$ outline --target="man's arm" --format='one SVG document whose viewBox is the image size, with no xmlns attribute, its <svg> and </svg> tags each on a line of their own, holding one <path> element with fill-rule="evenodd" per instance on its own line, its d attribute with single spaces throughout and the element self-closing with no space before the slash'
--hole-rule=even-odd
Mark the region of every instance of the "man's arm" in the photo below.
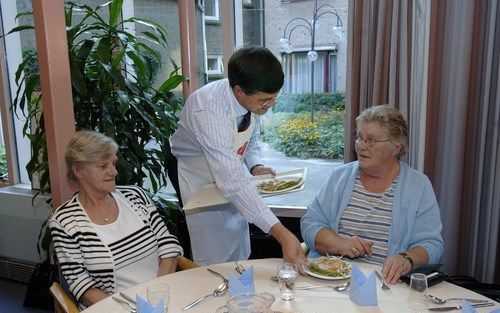
<svg viewBox="0 0 500 313">
<path fill-rule="evenodd" d="M 296 265 L 299 272 L 304 273 L 302 266 L 306 261 L 306 258 L 299 241 L 296 236 L 292 234 L 289 230 L 280 223 L 278 223 L 272 226 L 269 233 L 281 244 L 283 255 L 283 259 L 287 262 L 292 263 Z"/>
</svg>

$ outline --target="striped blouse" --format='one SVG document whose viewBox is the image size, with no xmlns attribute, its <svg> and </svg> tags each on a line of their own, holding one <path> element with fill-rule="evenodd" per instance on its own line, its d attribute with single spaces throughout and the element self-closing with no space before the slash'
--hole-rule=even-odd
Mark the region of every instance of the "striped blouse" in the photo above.
<svg viewBox="0 0 500 313">
<path fill-rule="evenodd" d="M 352 195 L 348 205 L 340 220 L 339 227 L 339 235 L 345 238 L 349 238 L 356 235 L 362 238 L 373 242 L 371 257 L 367 255 L 359 259 L 369 263 L 382 264 L 388 254 L 388 238 L 392 220 L 392 211 L 394 198 L 394 194 L 397 178 L 393 182 L 383 193 L 375 193 L 367 191 L 362 184 L 358 173 Z"/>
<path fill-rule="evenodd" d="M 184 253 L 176 237 L 169 233 L 154 204 L 142 189 L 132 186 L 118 186 L 112 196 L 128 204 L 128 209 L 132 210 L 143 222 L 143 226 L 131 234 L 108 245 L 104 244 L 97 234 L 93 224 L 85 212 L 78 199 L 78 193 L 58 208 L 51 218 L 49 225 L 56 254 L 61 272 L 68 284 L 70 290 L 77 300 L 90 288 L 98 288 L 107 293 L 112 293 L 116 292 L 115 270 L 123 265 L 140 260 L 141 257 L 135 254 L 144 254 L 146 250 L 158 254 L 160 259 L 179 256 Z M 119 251 L 129 251 L 126 253 L 115 253 Z M 79 303 L 80 307 L 84 308 L 83 304 Z"/>
</svg>

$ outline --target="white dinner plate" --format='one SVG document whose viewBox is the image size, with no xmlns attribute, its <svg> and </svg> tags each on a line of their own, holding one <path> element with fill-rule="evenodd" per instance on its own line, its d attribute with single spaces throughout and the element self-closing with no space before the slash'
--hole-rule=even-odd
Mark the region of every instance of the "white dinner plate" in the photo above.
<svg viewBox="0 0 500 313">
<path fill-rule="evenodd" d="M 287 188 L 274 191 L 268 191 L 261 189 L 257 186 L 258 191 L 263 194 L 269 194 L 280 193 L 296 189 L 300 187 L 304 184 L 305 180 L 301 178 L 297 185 L 293 186 Z M 285 178 L 279 178 L 282 180 L 287 181 L 292 180 L 296 180 L 296 178 L 287 179 Z M 267 182 L 272 180 L 267 180 L 260 183 L 258 184 Z"/>
<path fill-rule="evenodd" d="M 305 272 L 310 276 L 326 280 L 340 280 L 350 278 L 351 276 L 350 274 L 343 276 L 328 276 L 315 273 L 311 271 L 305 266 L 304 269 Z"/>
<path fill-rule="evenodd" d="M 339 280 L 346 279 L 351 277 L 351 273 L 348 274 L 343 276 L 330 276 L 324 275 L 317 273 L 313 272 L 309 269 L 307 265 L 304 265 L 303 268 L 306 273 L 310 276 L 326 280 Z"/>
</svg>

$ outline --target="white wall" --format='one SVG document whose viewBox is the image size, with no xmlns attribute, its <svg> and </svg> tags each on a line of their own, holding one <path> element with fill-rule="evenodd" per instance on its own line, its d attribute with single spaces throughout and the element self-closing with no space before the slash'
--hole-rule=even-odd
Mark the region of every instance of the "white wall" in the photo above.
<svg viewBox="0 0 500 313">
<path fill-rule="evenodd" d="M 40 262 L 36 247 L 39 233 L 41 226 L 44 221 L 50 214 L 51 210 L 49 206 L 45 203 L 46 197 L 37 197 L 36 206 L 32 206 L 32 198 L 34 193 L 29 186 L 18 185 L 0 189 L 0 256 L 10 258 L 34 262 Z"/>
</svg>

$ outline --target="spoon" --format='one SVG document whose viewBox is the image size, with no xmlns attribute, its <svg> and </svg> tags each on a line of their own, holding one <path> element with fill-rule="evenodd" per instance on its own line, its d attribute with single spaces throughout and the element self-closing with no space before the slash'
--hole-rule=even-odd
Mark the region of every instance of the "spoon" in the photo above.
<svg viewBox="0 0 500 313">
<path fill-rule="evenodd" d="M 449 301 L 454 300 L 460 300 L 465 299 L 463 298 L 452 298 L 442 299 L 438 297 L 432 295 L 428 295 L 430 301 L 436 304 L 443 304 Z M 488 302 L 488 300 L 470 299 L 465 298 L 466 299 L 465 300 L 472 303 L 484 303 Z"/>
<path fill-rule="evenodd" d="M 209 268 L 207 268 L 208 271 L 213 274 L 219 277 L 224 281 L 222 282 L 227 284 L 229 282 L 228 279 L 227 280 L 224 276 L 217 272 Z"/>
<path fill-rule="evenodd" d="M 343 291 L 349 288 L 350 284 L 350 282 L 349 282 L 342 283 L 344 284 L 334 286 L 330 285 L 322 285 L 308 286 L 296 287 L 296 289 L 301 290 L 307 290 L 319 288 L 331 288 L 336 291 Z"/>
<path fill-rule="evenodd" d="M 222 283 L 210 294 L 208 294 L 194 301 L 181 309 L 183 311 L 187 310 L 196 305 L 200 302 L 206 298 L 210 296 L 218 297 L 223 296 L 226 292 L 228 288 L 228 283 Z"/>
</svg>

